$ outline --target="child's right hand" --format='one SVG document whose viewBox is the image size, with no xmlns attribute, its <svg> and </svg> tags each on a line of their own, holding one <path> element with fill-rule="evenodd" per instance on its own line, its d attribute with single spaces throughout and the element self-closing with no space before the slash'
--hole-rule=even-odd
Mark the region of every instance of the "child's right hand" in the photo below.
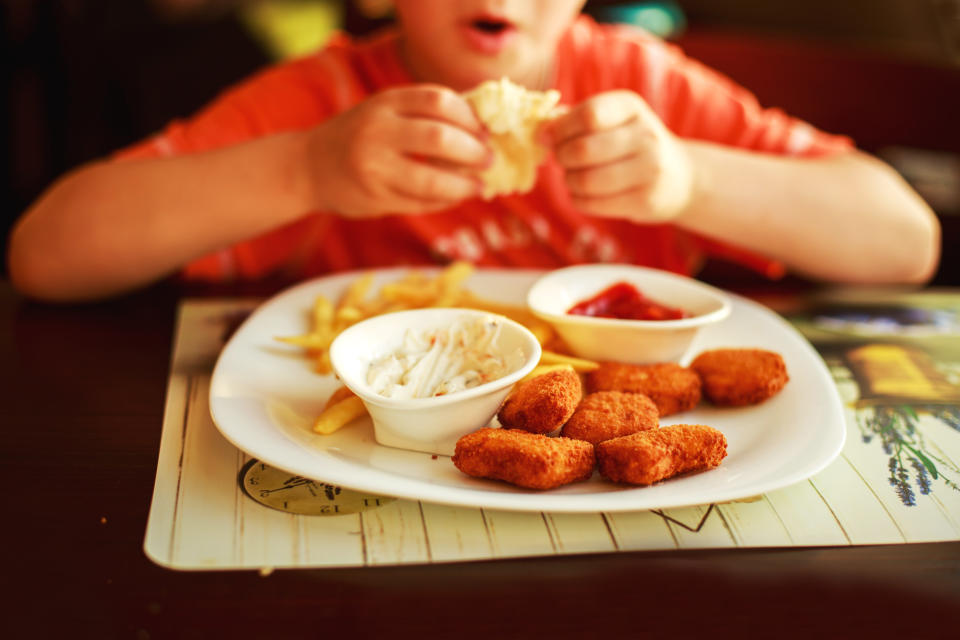
<svg viewBox="0 0 960 640">
<path fill-rule="evenodd" d="M 468 103 L 451 90 L 429 84 L 390 90 L 375 95 L 308 132 L 307 149 L 308 172 L 317 209 L 352 217 L 364 217 L 395 213 L 421 213 L 443 209 L 480 194 L 481 186 L 476 173 L 490 162 L 491 152 L 485 142 L 485 132 Z"/>
</svg>

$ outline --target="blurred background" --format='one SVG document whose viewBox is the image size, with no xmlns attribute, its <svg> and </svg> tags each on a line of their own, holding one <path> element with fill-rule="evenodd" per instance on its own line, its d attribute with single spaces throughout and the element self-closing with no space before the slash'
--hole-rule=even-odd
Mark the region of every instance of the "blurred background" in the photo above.
<svg viewBox="0 0 960 640">
<path fill-rule="evenodd" d="M 175 118 L 190 115 L 224 88 L 266 64 L 307 53 L 322 45 L 335 29 L 363 35 L 390 22 L 390 0 L 2 0 L 2 149 L 6 157 L 0 176 L 0 228 L 4 241 L 12 223 L 47 185 L 66 170 L 139 140 Z M 944 228 L 944 257 L 934 284 L 960 285 L 960 193 L 960 0 L 689 0 L 638 2 L 589 0 L 585 9 L 599 20 L 634 23 L 680 45 L 689 55 L 721 71 L 752 90 L 764 105 L 779 107 L 827 131 L 848 135 L 863 149 L 878 155 L 898 169 L 938 213 Z M 715 272 L 738 277 L 729 267 Z"/>
</svg>

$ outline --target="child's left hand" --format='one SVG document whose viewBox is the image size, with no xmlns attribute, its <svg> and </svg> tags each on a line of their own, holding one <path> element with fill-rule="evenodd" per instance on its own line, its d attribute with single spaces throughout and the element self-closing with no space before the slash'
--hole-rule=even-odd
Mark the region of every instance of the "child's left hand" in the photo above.
<svg viewBox="0 0 960 640">
<path fill-rule="evenodd" d="M 581 103 L 551 123 L 546 130 L 558 161 L 565 170 L 567 183 L 574 206 L 584 212 L 603 216 L 627 218 L 639 222 L 663 223 L 677 217 L 690 203 L 694 187 L 693 166 L 682 144 L 664 125 L 643 99 L 633 91 L 621 90 L 599 94 Z"/>
</svg>

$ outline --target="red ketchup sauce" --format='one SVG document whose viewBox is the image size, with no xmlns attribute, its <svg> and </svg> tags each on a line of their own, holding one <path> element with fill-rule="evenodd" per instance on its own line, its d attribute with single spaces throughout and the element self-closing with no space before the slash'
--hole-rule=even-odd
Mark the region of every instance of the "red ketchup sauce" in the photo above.
<svg viewBox="0 0 960 640">
<path fill-rule="evenodd" d="M 659 303 L 645 296 L 635 287 L 631 284 L 626 282 L 617 282 L 590 298 L 581 301 L 572 306 L 567 312 L 569 314 L 609 318 L 643 320 L 671 320 L 689 317 L 692 315 L 682 309 L 670 307 Z"/>
</svg>

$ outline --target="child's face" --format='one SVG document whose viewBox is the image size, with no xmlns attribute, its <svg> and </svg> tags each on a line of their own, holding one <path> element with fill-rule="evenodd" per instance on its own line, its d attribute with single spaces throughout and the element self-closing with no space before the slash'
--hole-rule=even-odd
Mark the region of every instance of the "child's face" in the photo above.
<svg viewBox="0 0 960 640">
<path fill-rule="evenodd" d="M 464 90 L 484 80 L 506 76 L 531 88 L 544 89 L 549 81 L 557 42 L 583 6 L 585 0 L 394 0 L 403 39 L 403 54 L 417 79 L 447 85 L 456 90 Z"/>
</svg>

